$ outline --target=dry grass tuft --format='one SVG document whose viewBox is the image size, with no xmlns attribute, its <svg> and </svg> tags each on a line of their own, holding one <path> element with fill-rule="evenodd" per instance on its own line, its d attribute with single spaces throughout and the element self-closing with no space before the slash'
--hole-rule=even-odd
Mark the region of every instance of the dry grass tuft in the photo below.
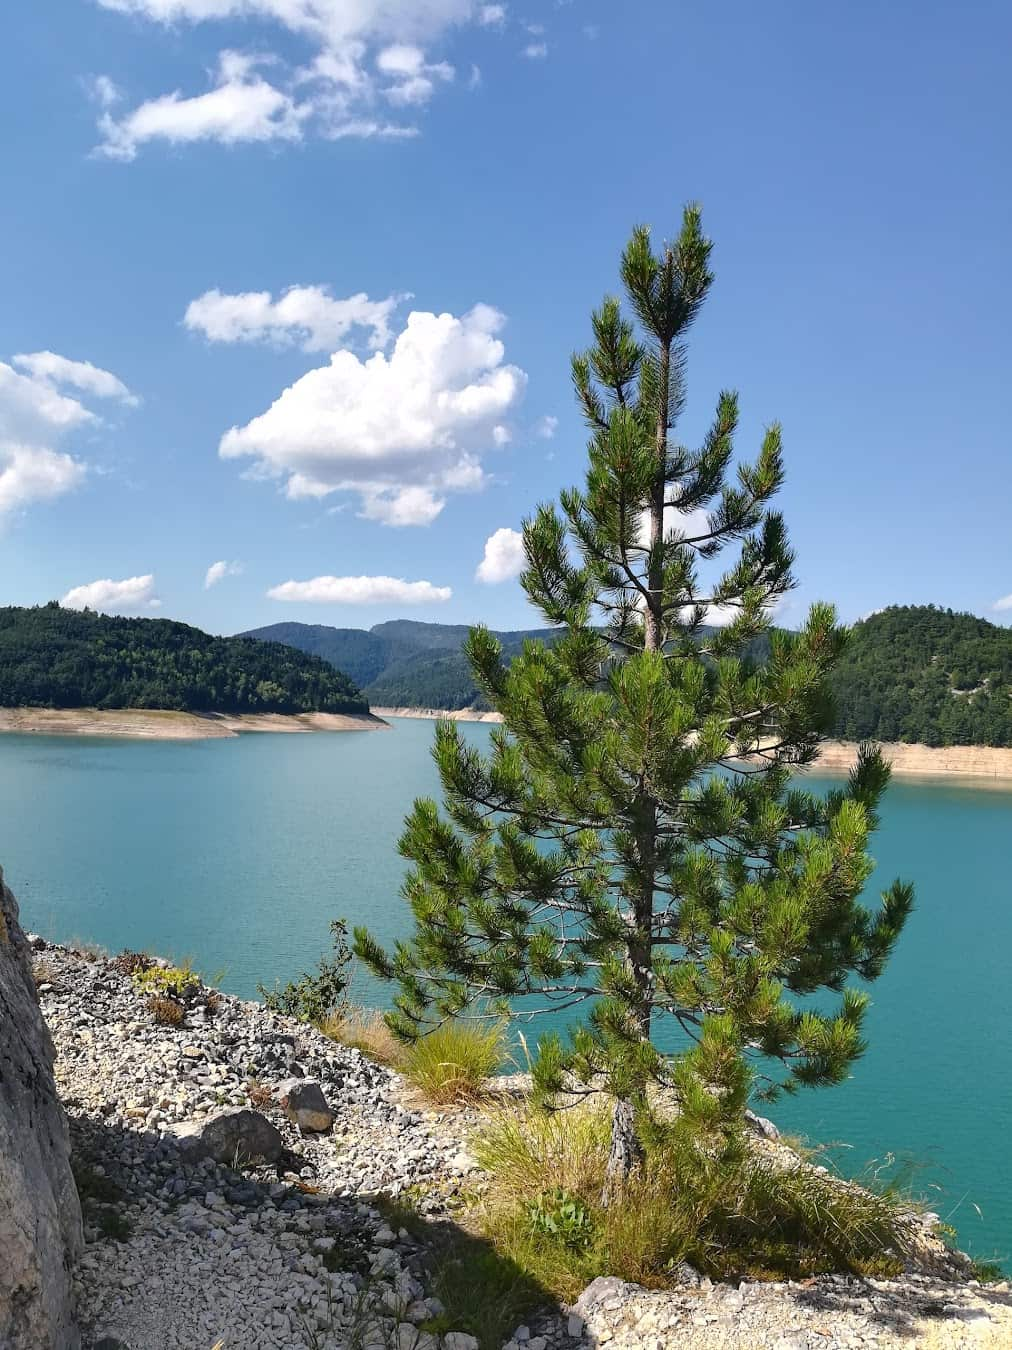
<svg viewBox="0 0 1012 1350">
<path fill-rule="evenodd" d="M 153 995 L 147 999 L 147 1008 L 151 1013 L 155 1022 L 160 1025 L 177 1027 L 183 1024 L 185 1013 L 184 1007 L 174 999 L 157 995 Z"/>
<path fill-rule="evenodd" d="M 260 1108 L 270 1104 L 273 1098 L 272 1090 L 269 1086 L 257 1080 L 250 1080 L 246 1086 L 247 1096 L 252 1106 Z"/>
<path fill-rule="evenodd" d="M 381 1011 L 350 1005 L 345 1009 L 330 1016 L 320 1026 L 320 1030 L 331 1039 L 343 1045 L 359 1050 L 368 1057 L 384 1065 L 396 1066 L 404 1055 L 404 1047 L 396 1039 L 386 1024 Z"/>
</svg>

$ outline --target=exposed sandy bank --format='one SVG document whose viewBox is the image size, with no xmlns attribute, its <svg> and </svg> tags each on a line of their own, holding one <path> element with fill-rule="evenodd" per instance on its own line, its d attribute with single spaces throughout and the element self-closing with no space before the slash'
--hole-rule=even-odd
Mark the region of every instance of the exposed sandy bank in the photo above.
<svg viewBox="0 0 1012 1350">
<path fill-rule="evenodd" d="M 372 714 L 311 713 L 290 715 L 274 714 L 206 714 L 140 709 L 116 710 L 20 708 L 0 708 L 0 732 L 29 733 L 68 736 L 105 736 L 163 740 L 187 740 L 232 737 L 245 732 L 303 733 L 317 731 L 356 731 L 388 729 L 386 723 Z"/>
<path fill-rule="evenodd" d="M 401 708 L 373 707 L 373 713 L 381 717 L 389 717 L 427 719 L 437 720 L 442 719 L 471 722 L 500 723 L 504 720 L 499 712 L 470 709 L 452 710 L 443 710 L 427 708 L 399 707 Z"/>
<path fill-rule="evenodd" d="M 882 743 L 883 755 L 891 762 L 895 777 L 908 777 L 987 780 L 1012 783 L 1012 748 L 975 746 L 959 746 L 932 748 L 918 744 Z M 813 771 L 847 772 L 856 760 L 858 744 L 847 742 L 827 742 Z"/>
<path fill-rule="evenodd" d="M 982 780 L 1012 784 L 1012 748 L 965 746 L 933 748 L 917 744 L 885 743 L 881 746 L 897 777 Z M 375 707 L 372 712 L 382 717 L 439 719 L 446 718 L 459 721 L 498 723 L 503 721 L 501 714 L 467 709 L 456 711 L 430 709 Z M 813 772 L 845 773 L 850 771 L 857 759 L 858 743 L 831 741 L 825 744 Z"/>
</svg>

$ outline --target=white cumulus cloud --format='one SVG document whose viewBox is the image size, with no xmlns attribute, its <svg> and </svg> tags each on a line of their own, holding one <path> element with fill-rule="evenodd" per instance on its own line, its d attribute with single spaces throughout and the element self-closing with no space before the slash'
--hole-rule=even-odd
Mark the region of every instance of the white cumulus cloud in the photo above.
<svg viewBox="0 0 1012 1350">
<path fill-rule="evenodd" d="M 445 497 L 438 495 L 429 488 L 416 486 L 397 489 L 367 490 L 363 493 L 362 506 L 359 514 L 361 518 L 377 521 L 382 524 L 394 527 L 429 525 L 440 514 L 445 504 Z"/>
<path fill-rule="evenodd" d="M 522 533 L 505 527 L 497 530 L 486 540 L 483 557 L 476 571 L 476 579 L 487 584 L 498 584 L 517 577 L 526 565 Z"/>
<path fill-rule="evenodd" d="M 390 319 L 398 303 L 410 297 L 395 295 L 375 302 L 362 292 L 343 299 L 333 297 L 326 286 L 291 286 L 274 299 L 269 291 L 226 294 L 217 289 L 209 290 L 188 305 L 183 322 L 189 330 L 203 333 L 211 342 L 230 343 L 270 342 L 282 346 L 297 342 L 307 352 L 332 351 L 355 329 L 368 332 L 368 346 L 373 349 L 384 348 L 391 339 Z"/>
<path fill-rule="evenodd" d="M 549 440 L 554 438 L 558 425 L 558 417 L 551 415 L 544 415 L 536 422 L 534 427 L 535 433 L 539 438 Z"/>
<path fill-rule="evenodd" d="M 1002 612 L 1012 610 L 1012 594 L 1008 594 L 995 601 L 992 607 L 995 611 Z"/>
<path fill-rule="evenodd" d="M 394 525 L 427 524 L 441 511 L 447 493 L 475 490 L 485 482 L 480 456 L 502 440 L 503 421 L 518 405 L 527 381 L 523 370 L 505 362 L 505 348 L 498 335 L 505 318 L 491 306 L 479 304 L 459 318 L 447 313 L 411 312 L 389 355 L 380 351 L 364 361 L 347 348 L 334 352 L 328 364 L 308 372 L 281 393 L 270 408 L 244 426 L 231 428 L 222 438 L 218 451 L 223 458 L 251 458 L 259 474 L 282 479 L 290 498 L 322 497 L 339 490 L 359 493 L 364 516 Z"/>
<path fill-rule="evenodd" d="M 505 23 L 507 8 L 505 4 L 497 3 L 488 3 L 480 6 L 478 17 L 480 24 L 487 27 L 500 27 Z"/>
<path fill-rule="evenodd" d="M 87 474 L 84 463 L 57 447 L 60 440 L 76 431 L 99 423 L 99 418 L 81 400 L 60 390 L 58 384 L 98 397 L 115 398 L 125 403 L 137 402 L 116 376 L 87 362 L 78 362 L 47 351 L 15 356 L 11 365 L 0 361 L 0 519 L 35 502 L 56 498 L 76 488 Z"/>
<path fill-rule="evenodd" d="M 0 521 L 6 514 L 20 509 L 34 502 L 55 498 L 73 489 L 83 480 L 86 471 L 83 465 L 69 455 L 42 448 L 0 444 Z"/>
<path fill-rule="evenodd" d="M 80 610 L 86 608 L 106 612 L 132 612 L 161 606 L 155 594 L 155 580 L 152 573 L 120 580 L 102 579 L 72 588 L 63 597 L 60 603 L 63 607 Z"/>
<path fill-rule="evenodd" d="M 299 106 L 291 95 L 277 88 L 255 70 L 256 61 L 235 51 L 221 54 L 215 86 L 205 93 L 187 97 L 178 90 L 145 102 L 117 119 L 108 108 L 98 122 L 104 139 L 97 151 L 108 158 L 126 161 L 134 159 L 140 147 L 149 142 L 161 140 L 176 145 L 210 140 L 230 145 L 247 142 L 294 141 L 300 139 L 307 110 Z"/>
<path fill-rule="evenodd" d="M 258 24 L 258 37 L 276 27 L 279 38 L 294 34 L 312 50 L 308 62 L 300 66 L 273 54 L 269 79 L 252 68 L 265 62 L 236 52 L 223 52 L 214 88 L 204 93 L 161 93 L 116 116 L 113 110 L 123 104 L 122 92 L 106 74 L 92 81 L 92 93 L 100 108 L 101 153 L 123 160 L 132 159 L 143 144 L 159 139 L 175 143 L 212 140 L 222 143 L 295 141 L 310 133 L 328 137 L 393 137 L 417 134 L 416 122 L 376 114 L 385 102 L 403 114 L 421 107 L 455 78 L 454 66 L 429 54 L 457 26 L 499 24 L 500 5 L 477 5 L 474 0 L 98 0 L 104 8 L 162 24 L 249 21 Z"/>
<path fill-rule="evenodd" d="M 204 588 L 209 590 L 227 577 L 239 575 L 243 572 L 242 562 L 222 560 L 214 563 L 208 567 L 205 577 Z"/>
<path fill-rule="evenodd" d="M 85 361 L 75 361 L 50 351 L 14 355 L 12 359 L 14 365 L 37 381 L 45 381 L 52 385 L 69 386 L 94 397 L 115 399 L 131 406 L 138 406 L 139 400 L 119 378 L 110 372 Z"/>
<path fill-rule="evenodd" d="M 279 601 L 346 605 L 395 604 L 424 604 L 446 602 L 452 597 L 452 588 L 435 586 L 427 580 L 411 581 L 381 575 L 377 576 L 321 576 L 305 581 L 290 580 L 267 590 L 268 597 Z"/>
<path fill-rule="evenodd" d="M 541 60 L 546 58 L 548 54 L 548 45 L 543 41 L 537 41 L 527 44 L 522 50 L 522 55 L 530 60 Z"/>
</svg>

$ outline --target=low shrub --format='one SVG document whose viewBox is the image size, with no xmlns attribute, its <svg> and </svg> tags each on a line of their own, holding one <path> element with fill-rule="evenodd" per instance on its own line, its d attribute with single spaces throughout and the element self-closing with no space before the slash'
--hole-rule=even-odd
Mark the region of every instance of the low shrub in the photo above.
<svg viewBox="0 0 1012 1350">
<path fill-rule="evenodd" d="M 401 1072 L 434 1104 L 466 1103 L 477 1100 L 484 1094 L 487 1080 L 495 1074 L 503 1062 L 505 1049 L 505 1032 L 502 1022 L 477 1024 L 448 1020 L 429 1033 L 406 1045 L 398 1065 Z"/>
<path fill-rule="evenodd" d="M 325 957 L 319 961 L 316 973 L 303 973 L 297 980 L 269 991 L 261 983 L 257 989 L 266 1006 L 271 1010 L 319 1026 L 342 1013 L 346 1005 L 346 993 L 351 976 L 352 955 L 347 942 L 347 924 L 342 920 L 335 920 L 331 925 L 334 956 L 329 959 Z"/>
<path fill-rule="evenodd" d="M 200 977 L 187 966 L 167 967 L 154 965 L 137 970 L 132 976 L 132 982 L 140 992 L 159 997 L 175 999 L 185 1003 L 193 1000 L 202 988 Z"/>
<path fill-rule="evenodd" d="M 174 998 L 157 995 L 151 995 L 147 1000 L 147 1007 L 155 1022 L 160 1025 L 177 1027 L 183 1024 L 185 1016 L 185 1007 Z"/>
<path fill-rule="evenodd" d="M 156 963 L 148 953 L 125 950 L 115 957 L 112 962 L 113 967 L 121 973 L 132 976 L 152 969 Z"/>
</svg>

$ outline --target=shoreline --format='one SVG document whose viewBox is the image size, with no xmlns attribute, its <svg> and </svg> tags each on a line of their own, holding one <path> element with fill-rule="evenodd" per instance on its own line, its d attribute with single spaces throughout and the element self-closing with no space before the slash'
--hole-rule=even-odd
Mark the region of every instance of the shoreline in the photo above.
<svg viewBox="0 0 1012 1350">
<path fill-rule="evenodd" d="M 255 713 L 236 714 L 202 713 L 139 709 L 108 710 L 86 709 L 0 708 L 0 733 L 33 734 L 72 737 L 107 737 L 132 739 L 185 741 L 230 738 L 246 733 L 302 734 L 316 732 L 368 731 L 389 729 L 387 722 L 373 714 L 303 713 L 299 714 Z"/>
<path fill-rule="evenodd" d="M 956 746 L 934 748 L 918 744 L 882 743 L 881 747 L 896 779 L 956 782 L 966 780 L 959 785 L 978 786 L 983 784 L 1012 786 L 1012 747 Z M 468 709 L 448 711 L 434 709 L 378 707 L 372 711 L 383 718 L 444 719 L 466 722 L 502 723 L 502 714 Z M 857 760 L 858 742 L 826 741 L 818 762 L 806 768 L 807 773 L 845 774 L 850 772 Z"/>
<path fill-rule="evenodd" d="M 233 738 L 241 734 L 260 733 L 293 734 L 390 730 L 390 719 L 450 720 L 469 723 L 502 724 L 502 715 L 493 711 L 395 707 L 376 707 L 362 714 L 313 713 L 291 714 L 265 713 L 226 714 L 137 709 L 109 710 L 87 709 L 0 708 L 0 734 L 38 734 L 72 738 L 85 737 L 177 741 Z M 956 746 L 933 748 L 918 744 L 882 743 L 882 748 L 896 779 L 972 786 L 1012 787 L 1012 747 Z M 856 762 L 858 743 L 830 740 L 824 744 L 819 760 L 806 769 L 806 773 L 847 774 Z"/>
</svg>

